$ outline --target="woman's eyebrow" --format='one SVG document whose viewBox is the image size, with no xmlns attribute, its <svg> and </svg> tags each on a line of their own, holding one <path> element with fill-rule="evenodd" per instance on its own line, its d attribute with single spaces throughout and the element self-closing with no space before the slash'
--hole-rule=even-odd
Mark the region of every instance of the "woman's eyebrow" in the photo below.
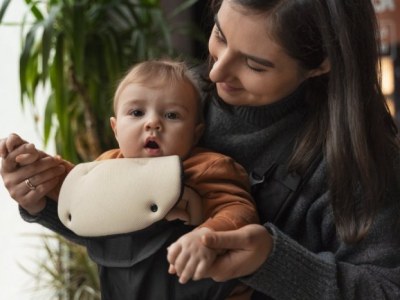
<svg viewBox="0 0 400 300">
<path fill-rule="evenodd" d="M 259 57 L 249 54 L 241 52 L 242 55 L 251 60 L 257 63 L 265 66 L 271 68 L 275 68 L 275 64 L 269 60 Z M 218 29 L 219 32 L 224 39 L 225 41 L 226 39 L 226 38 L 221 28 L 217 15 L 215 15 L 214 18 L 215 25 Z"/>
</svg>

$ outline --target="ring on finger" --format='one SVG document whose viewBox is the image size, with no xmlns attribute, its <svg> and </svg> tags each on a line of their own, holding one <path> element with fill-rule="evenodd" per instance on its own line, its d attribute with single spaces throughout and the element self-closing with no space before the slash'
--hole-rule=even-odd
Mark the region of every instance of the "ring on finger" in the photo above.
<svg viewBox="0 0 400 300">
<path fill-rule="evenodd" d="M 25 181 L 26 186 L 31 190 L 35 190 L 36 188 L 36 186 L 32 184 L 32 183 L 28 177 Z"/>
</svg>

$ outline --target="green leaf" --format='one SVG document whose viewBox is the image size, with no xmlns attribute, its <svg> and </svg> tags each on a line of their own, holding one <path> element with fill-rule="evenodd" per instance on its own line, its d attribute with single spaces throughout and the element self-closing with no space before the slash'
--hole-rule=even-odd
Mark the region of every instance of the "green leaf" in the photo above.
<svg viewBox="0 0 400 300">
<path fill-rule="evenodd" d="M 25 0 L 25 2 L 28 6 L 28 8 L 32 16 L 33 15 L 35 17 L 36 21 L 41 21 L 44 19 L 43 15 L 40 10 L 37 6 L 38 3 L 42 3 L 39 1 L 37 1 Z"/>
<path fill-rule="evenodd" d="M 53 88 L 54 94 L 54 103 L 55 113 L 57 117 L 59 124 L 58 130 L 60 134 L 60 138 L 67 141 L 67 125 L 68 127 L 67 118 L 65 115 L 66 111 L 65 88 L 64 63 L 64 34 L 58 34 L 56 42 L 56 48 L 54 60 L 54 64 L 52 66 L 52 77 L 51 83 Z"/>
<path fill-rule="evenodd" d="M 173 50 L 171 38 L 171 33 L 168 25 L 165 21 L 164 17 L 161 11 L 159 10 L 152 11 L 153 21 L 155 23 L 155 27 L 160 29 L 161 30 L 161 34 L 160 38 L 162 38 L 162 44 L 163 44 L 168 55 L 172 55 Z"/>
<path fill-rule="evenodd" d="M 0 9 L 0 23 L 1 23 L 6 11 L 11 0 L 3 0 L 3 2 Z"/>
<path fill-rule="evenodd" d="M 51 130 L 53 123 L 53 113 L 55 109 L 54 108 L 54 98 L 53 94 L 50 94 L 50 96 L 48 98 L 46 105 L 44 117 L 44 145 L 47 146 L 48 144 L 51 132 Z"/>
<path fill-rule="evenodd" d="M 53 6 L 55 7 L 51 7 L 49 15 L 47 19 L 43 21 L 42 47 L 42 79 L 44 83 L 48 75 L 49 59 L 50 54 L 52 47 L 52 41 L 54 29 L 53 29 L 55 25 L 54 24 L 56 18 L 60 11 L 60 7 L 58 6 Z"/>
<path fill-rule="evenodd" d="M 73 61 L 72 62 L 74 70 L 73 69 L 74 74 L 79 82 L 82 82 L 84 77 L 84 59 L 86 31 L 85 16 L 85 6 L 81 3 L 73 6 L 73 18 L 72 29 L 73 27 L 72 34 L 72 57 Z"/>
<path fill-rule="evenodd" d="M 121 64 L 119 58 L 120 54 L 118 50 L 118 37 L 110 31 L 102 33 L 101 38 L 102 47 L 104 48 L 104 58 L 107 72 L 112 82 L 116 82 L 117 78 L 121 75 L 119 73 Z"/>
<path fill-rule="evenodd" d="M 27 88 L 26 93 L 28 100 L 33 104 L 35 104 L 35 100 L 36 90 L 41 80 L 41 76 L 39 68 L 39 48 L 35 45 L 32 49 L 30 56 L 30 58 L 27 64 L 26 73 L 26 77 L 25 79 Z"/>
<path fill-rule="evenodd" d="M 156 7 L 160 6 L 160 0 L 141 0 L 140 3 L 141 5 L 146 6 L 152 7 Z"/>
<path fill-rule="evenodd" d="M 32 62 L 36 57 L 33 51 L 34 49 L 34 45 L 36 37 L 37 31 L 41 26 L 41 22 L 36 24 L 34 24 L 27 34 L 25 40 L 22 51 L 20 55 L 20 75 L 21 101 L 22 106 L 23 104 L 23 96 L 26 95 L 30 96 L 28 83 L 31 79 L 28 73 L 29 69 L 32 73 L 31 65 L 32 67 Z"/>
<path fill-rule="evenodd" d="M 180 4 L 170 13 L 169 18 L 173 18 L 175 17 L 192 6 L 199 1 L 197 0 L 187 0 L 185 1 L 184 1 Z"/>
</svg>

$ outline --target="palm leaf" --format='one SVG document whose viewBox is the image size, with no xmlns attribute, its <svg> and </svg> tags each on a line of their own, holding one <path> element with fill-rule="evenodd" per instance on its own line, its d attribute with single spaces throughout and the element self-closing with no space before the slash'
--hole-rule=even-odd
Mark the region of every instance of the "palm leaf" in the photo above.
<svg viewBox="0 0 400 300">
<path fill-rule="evenodd" d="M 184 1 L 180 4 L 170 13 L 169 18 L 173 18 L 185 11 L 199 1 L 197 0 L 188 0 Z"/>
<path fill-rule="evenodd" d="M 52 49 L 53 44 L 52 43 L 53 34 L 54 30 L 54 23 L 56 19 L 56 17 L 60 10 L 60 6 L 55 6 L 51 7 L 50 12 L 48 17 L 43 23 L 42 47 L 42 79 L 44 83 L 48 77 L 49 59 L 50 53 Z"/>
<path fill-rule="evenodd" d="M 3 2 L 0 9 L 0 23 L 1 23 L 5 13 L 11 0 L 3 0 Z"/>
</svg>

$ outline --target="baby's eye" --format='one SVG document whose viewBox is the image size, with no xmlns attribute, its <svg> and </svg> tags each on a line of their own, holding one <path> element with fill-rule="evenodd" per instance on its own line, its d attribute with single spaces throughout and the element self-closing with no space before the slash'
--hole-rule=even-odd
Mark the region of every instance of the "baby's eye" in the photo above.
<svg viewBox="0 0 400 300">
<path fill-rule="evenodd" d="M 130 111 L 130 115 L 134 116 L 135 117 L 140 117 L 144 115 L 144 111 L 137 109 Z"/>
<path fill-rule="evenodd" d="M 167 112 L 165 115 L 166 118 L 168 119 L 175 120 L 179 118 L 179 117 L 178 113 L 174 112 Z"/>
</svg>

